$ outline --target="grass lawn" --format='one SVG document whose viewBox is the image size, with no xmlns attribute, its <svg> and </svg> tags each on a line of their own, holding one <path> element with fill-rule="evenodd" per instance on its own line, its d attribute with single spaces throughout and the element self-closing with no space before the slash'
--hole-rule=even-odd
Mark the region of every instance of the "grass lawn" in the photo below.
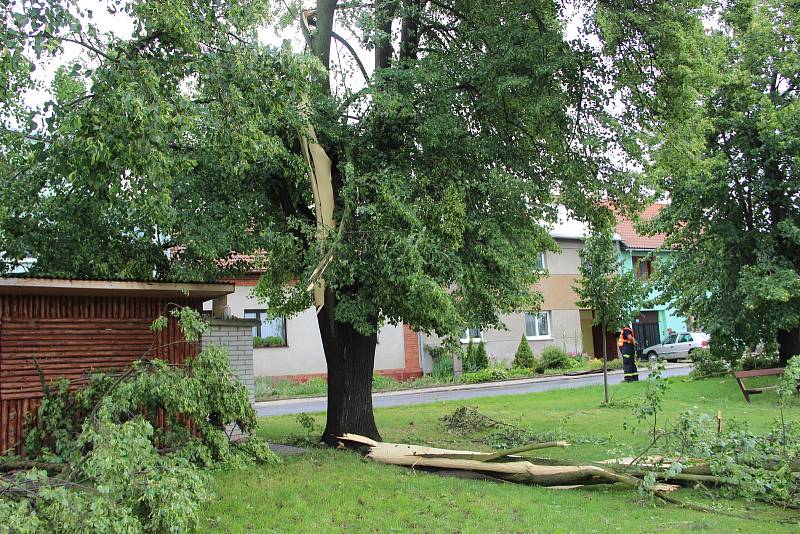
<svg viewBox="0 0 800 534">
<path fill-rule="evenodd" d="M 327 383 L 324 379 L 315 377 L 303 382 L 267 377 L 255 377 L 255 395 L 257 401 L 263 401 L 293 398 L 323 396 L 327 395 Z M 373 392 L 382 392 L 455 385 L 469 383 L 475 383 L 459 378 L 455 378 L 451 375 L 439 378 L 429 375 L 404 381 L 400 381 L 392 378 L 376 374 L 373 377 Z M 572 371 L 580 371 L 600 368 L 603 363 L 598 360 L 578 360 L 574 365 L 565 368 L 547 369 L 540 373 L 531 370 L 521 369 L 507 369 L 499 364 L 494 367 L 503 369 L 507 376 L 500 380 L 560 375 Z M 609 369 L 614 370 L 621 369 L 621 360 L 616 359 L 609 362 Z"/>
<path fill-rule="evenodd" d="M 800 532 L 798 512 L 790 512 L 752 502 L 719 500 L 715 504 L 740 517 L 705 513 L 657 504 L 620 485 L 561 490 L 446 478 L 391 466 L 378 465 L 347 452 L 316 449 L 301 457 L 285 458 L 282 464 L 217 475 L 215 483 L 219 498 L 209 508 L 204 530 L 215 532 L 481 532 L 675 532 L 691 530 L 710 532 Z M 544 456 L 597 460 L 610 457 L 613 451 L 629 445 L 640 447 L 649 442 L 646 428 L 624 430 L 623 421 L 633 422 L 630 408 L 623 405 L 642 394 L 643 383 L 612 386 L 612 398 L 618 407 L 599 407 L 603 389 L 596 387 L 381 409 L 375 415 L 384 440 L 457 448 L 488 449 L 485 445 L 474 443 L 475 436 L 450 436 L 437 420 L 460 406 L 478 406 L 482 413 L 542 432 L 558 429 L 593 441 L 566 449 L 539 451 Z M 670 418 L 687 409 L 716 414 L 720 409 L 726 419 L 747 420 L 754 430 L 766 430 L 778 415 L 774 393 L 755 396 L 751 405 L 746 404 L 734 380 L 727 378 L 688 382 L 683 379 L 671 379 L 662 417 Z M 258 436 L 279 442 L 304 432 L 293 416 L 263 419 Z M 708 505 L 714 503 L 698 491 L 680 490 L 674 496 Z M 796 404 L 787 415 L 791 419 L 800 419 Z M 324 413 L 316 416 L 319 425 L 324 424 Z M 795 519 L 795 525 L 777 522 Z"/>
</svg>

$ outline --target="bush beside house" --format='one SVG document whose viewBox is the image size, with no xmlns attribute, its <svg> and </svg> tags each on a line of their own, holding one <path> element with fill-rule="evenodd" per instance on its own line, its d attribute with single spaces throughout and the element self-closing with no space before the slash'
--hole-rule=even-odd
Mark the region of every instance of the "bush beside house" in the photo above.
<svg viewBox="0 0 800 534">
<path fill-rule="evenodd" d="M 541 355 L 541 364 L 544 369 L 552 369 L 567 368 L 571 367 L 571 361 L 570 357 L 566 351 L 560 347 L 553 345 L 543 349 Z"/>
<path fill-rule="evenodd" d="M 524 334 L 523 335 L 513 361 L 512 364 L 512 368 L 524 368 L 531 369 L 536 366 L 535 358 L 532 350 Z"/>
</svg>

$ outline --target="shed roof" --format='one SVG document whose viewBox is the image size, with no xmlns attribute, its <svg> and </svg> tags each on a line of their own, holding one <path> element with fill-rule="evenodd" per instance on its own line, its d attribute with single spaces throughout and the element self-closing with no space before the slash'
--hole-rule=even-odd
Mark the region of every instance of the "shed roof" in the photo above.
<svg viewBox="0 0 800 534">
<path fill-rule="evenodd" d="M 97 296 L 130 296 L 178 298 L 182 297 L 210 299 L 233 293 L 236 288 L 233 284 L 221 283 L 173 282 L 118 280 L 84 279 L 74 279 L 28 276 L 6 276 L 0 276 L 0 294 L 53 295 Z"/>
</svg>

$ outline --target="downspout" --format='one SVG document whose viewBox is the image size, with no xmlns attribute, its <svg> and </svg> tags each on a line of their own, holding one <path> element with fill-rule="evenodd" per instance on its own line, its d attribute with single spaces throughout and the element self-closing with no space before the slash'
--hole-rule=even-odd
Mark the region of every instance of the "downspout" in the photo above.
<svg viewBox="0 0 800 534">
<path fill-rule="evenodd" d="M 425 367 L 425 357 L 423 341 L 423 337 L 421 332 L 417 332 L 418 338 L 418 344 L 419 362 L 421 371 L 423 376 L 427 374 Z"/>
</svg>

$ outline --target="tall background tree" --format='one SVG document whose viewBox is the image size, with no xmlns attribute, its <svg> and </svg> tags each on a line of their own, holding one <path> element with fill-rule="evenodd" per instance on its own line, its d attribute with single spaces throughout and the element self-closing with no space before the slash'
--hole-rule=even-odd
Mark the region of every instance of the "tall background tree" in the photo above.
<svg viewBox="0 0 800 534">
<path fill-rule="evenodd" d="M 770 349 L 778 345 L 781 365 L 800 350 L 800 175 L 797 167 L 800 154 L 800 44 L 800 6 L 797 2 L 776 0 L 718 2 L 708 18 L 715 21 L 703 44 L 704 63 L 694 71 L 688 84 L 694 92 L 677 114 L 673 114 L 657 141 L 660 146 L 651 169 L 672 201 L 661 213 L 653 228 L 668 233 L 667 245 L 675 250 L 661 267 L 661 286 L 683 312 L 696 317 L 711 335 L 712 349 L 730 360 L 763 342 Z"/>
<path fill-rule="evenodd" d="M 609 403 L 607 371 L 607 333 L 619 330 L 630 323 L 640 312 L 646 298 L 648 289 L 644 283 L 636 277 L 634 269 L 623 273 L 618 251 L 618 246 L 614 241 L 613 226 L 609 223 L 613 215 L 609 214 L 606 223 L 594 227 L 585 242 L 585 246 L 579 251 L 581 262 L 579 269 L 581 277 L 574 289 L 579 298 L 578 306 L 593 310 L 592 324 L 600 327 L 603 337 L 603 370 L 605 403 Z"/>
<path fill-rule="evenodd" d="M 556 198 L 581 219 L 592 220 L 604 199 L 629 208 L 643 192 L 635 164 L 641 157 L 640 132 L 669 101 L 664 80 L 679 79 L 686 47 L 680 36 L 701 26 L 693 2 L 607 0 L 571 6 L 550 0 L 380 0 L 362 3 L 319 0 L 304 11 L 300 3 L 206 0 L 111 0 L 108 5 L 133 20 L 132 36 L 106 34 L 73 0 L 23 0 L 5 9 L 2 95 L 4 106 L 0 173 L 2 255 L 10 266 L 25 256 L 37 258 L 33 270 L 50 274 L 117 277 L 212 278 L 257 266 L 265 271 L 256 290 L 274 314 L 292 314 L 316 303 L 329 377 L 326 441 L 346 431 L 379 438 L 372 414 L 371 385 L 377 330 L 386 321 L 447 335 L 470 325 L 501 327 L 502 313 L 535 308 L 537 296 L 528 289 L 540 275 L 535 267 L 540 250 L 556 248 L 544 227 L 556 217 Z M 301 31 L 306 54 L 259 44 L 258 29 L 286 23 Z M 81 54 L 64 65 L 51 87 L 36 86 L 27 73 L 75 47 Z M 24 90 L 34 88 L 52 97 L 43 106 L 31 106 Z M 564 17 L 575 19 L 567 38 Z"/>
</svg>

